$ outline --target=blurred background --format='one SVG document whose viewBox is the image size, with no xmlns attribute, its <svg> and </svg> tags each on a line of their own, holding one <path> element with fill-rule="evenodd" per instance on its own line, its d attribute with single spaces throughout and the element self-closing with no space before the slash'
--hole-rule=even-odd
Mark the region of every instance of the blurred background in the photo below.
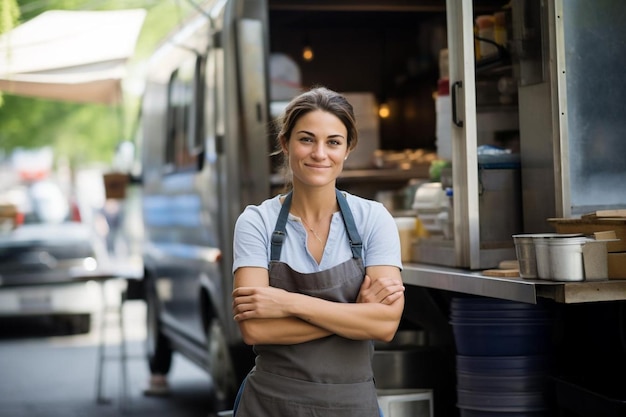
<svg viewBox="0 0 626 417">
<path fill-rule="evenodd" d="M 140 22 L 136 43 L 130 42 L 134 49 L 126 61 L 118 86 L 114 85 L 109 89 L 117 91 L 114 96 L 102 98 L 98 97 L 91 98 L 86 91 L 74 97 L 44 98 L 33 95 L 17 95 L 0 92 L 0 190 L 4 190 L 20 182 L 46 178 L 57 182 L 66 197 L 76 203 L 80 207 L 84 222 L 96 221 L 94 213 L 104 210 L 105 198 L 101 175 L 116 168 L 113 158 L 119 144 L 135 135 L 137 115 L 142 89 L 142 69 L 149 55 L 164 36 L 176 27 L 193 8 L 189 2 L 145 0 L 115 0 L 111 1 L 75 0 L 28 1 L 0 0 L 0 35 L 20 26 L 26 28 L 26 24 L 49 11 L 70 10 L 89 11 L 142 9 L 146 11 L 145 19 Z M 7 55 L 13 53 L 8 47 L 1 50 Z M 77 58 L 85 51 L 75 50 Z M 49 58 L 42 54 L 41 63 Z"/>
<path fill-rule="evenodd" d="M 70 278 L 115 263 L 123 268 L 135 268 L 139 260 L 132 258 L 129 240 L 140 235 L 140 222 L 134 221 L 129 207 L 138 202 L 129 195 L 127 199 L 107 198 L 104 179 L 108 173 L 129 167 L 128 153 L 122 148 L 135 134 L 145 61 L 162 39 L 179 24 L 193 8 L 189 2 L 146 0 L 0 0 L 0 74 L 7 72 L 6 61 L 12 53 L 17 62 L 29 43 L 40 56 L 33 65 L 53 64 L 54 38 L 62 29 L 49 30 L 42 19 L 60 11 L 138 11 L 125 33 L 123 18 L 113 23 L 112 32 L 130 35 L 126 55 L 92 68 L 81 66 L 81 61 L 94 58 L 78 48 L 69 55 L 76 59 L 73 72 L 109 70 L 115 75 L 105 84 L 94 83 L 94 91 L 74 91 L 69 83 L 56 89 L 10 93 L 12 87 L 3 84 L 0 93 L 0 289 L 0 416 L 117 415 L 132 409 L 134 415 L 153 415 L 205 416 L 211 412 L 210 381 L 205 373 L 187 362 L 178 363 L 170 382 L 175 398 L 165 402 L 160 398 L 142 396 L 142 391 L 148 384 L 149 371 L 145 358 L 145 304 L 140 300 L 126 303 L 123 312 L 126 343 L 128 361 L 127 392 L 122 392 L 121 368 L 112 360 L 100 372 L 97 367 L 104 346 L 107 355 L 117 356 L 122 342 L 116 320 L 102 331 L 103 302 L 118 312 L 123 283 L 107 282 L 104 301 L 97 282 L 69 283 Z M 102 377 L 101 390 L 111 404 L 103 406 L 96 399 L 96 377 Z M 79 34 L 82 28 L 79 22 L 70 22 L 65 29 Z M 122 395 L 132 396 L 131 404 L 123 410 Z M 51 86 L 60 72 L 50 67 Z M 99 48 L 103 61 L 109 59 L 104 48 Z M 43 24 L 37 33 L 25 31 Z M 16 48 L 6 48 L 9 39 Z"/>
</svg>

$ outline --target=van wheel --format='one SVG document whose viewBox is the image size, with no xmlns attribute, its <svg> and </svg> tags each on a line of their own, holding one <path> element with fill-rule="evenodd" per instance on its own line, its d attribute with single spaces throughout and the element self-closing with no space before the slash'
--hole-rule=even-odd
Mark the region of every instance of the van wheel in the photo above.
<svg viewBox="0 0 626 417">
<path fill-rule="evenodd" d="M 148 357 L 149 367 L 152 374 L 157 374 L 166 375 L 169 371 L 171 367 L 173 352 L 168 338 L 163 335 L 159 317 L 160 305 L 154 285 L 149 285 L 146 296 L 147 309 L 146 314 L 147 323 L 146 324 L 146 352 Z"/>
<path fill-rule="evenodd" d="M 219 402 L 230 406 L 234 400 L 238 388 L 232 360 L 226 340 L 222 329 L 217 320 L 213 319 L 208 326 L 207 332 L 208 360 L 209 368 L 215 391 L 216 398 Z"/>
</svg>

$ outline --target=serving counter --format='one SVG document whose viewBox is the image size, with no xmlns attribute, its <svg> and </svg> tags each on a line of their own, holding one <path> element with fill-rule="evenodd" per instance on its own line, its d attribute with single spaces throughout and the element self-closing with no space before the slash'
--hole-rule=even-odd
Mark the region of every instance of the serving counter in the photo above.
<svg viewBox="0 0 626 417">
<path fill-rule="evenodd" d="M 418 263 L 405 263 L 402 275 L 405 284 L 448 291 L 536 304 L 539 298 L 547 298 L 565 304 L 626 300 L 626 280 L 611 280 L 575 282 L 563 281 L 531 280 L 518 277 L 493 277 L 483 275 L 481 271 L 476 271 Z"/>
</svg>

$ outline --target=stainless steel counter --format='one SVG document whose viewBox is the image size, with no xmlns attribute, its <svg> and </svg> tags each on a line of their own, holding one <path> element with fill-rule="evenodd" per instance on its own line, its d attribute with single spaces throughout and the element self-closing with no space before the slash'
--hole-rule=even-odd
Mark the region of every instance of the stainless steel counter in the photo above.
<svg viewBox="0 0 626 417">
<path fill-rule="evenodd" d="M 536 304 L 538 298 L 549 298 L 561 303 L 578 303 L 626 300 L 626 280 L 610 280 L 575 282 L 536 280 L 530 280 L 517 277 L 513 278 L 484 276 L 480 271 L 475 271 L 417 263 L 406 263 L 402 272 L 403 280 L 405 284 L 462 293 L 510 300 Z"/>
</svg>

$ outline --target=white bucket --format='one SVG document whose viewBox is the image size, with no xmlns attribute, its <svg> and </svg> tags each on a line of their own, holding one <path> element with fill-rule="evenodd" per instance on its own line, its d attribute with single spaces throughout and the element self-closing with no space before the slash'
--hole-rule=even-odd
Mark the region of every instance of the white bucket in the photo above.
<svg viewBox="0 0 626 417">
<path fill-rule="evenodd" d="M 535 251 L 536 265 L 536 277 L 540 279 L 551 279 L 549 254 L 548 251 L 548 241 L 559 236 L 559 234 L 553 233 L 547 233 L 545 234 L 537 234 L 527 235 L 532 237 Z"/>
<path fill-rule="evenodd" d="M 583 254 L 583 245 L 587 242 L 587 238 L 583 237 L 577 238 L 556 238 L 548 240 L 549 271 L 551 279 L 559 281 L 583 281 L 585 277 L 584 271 Z"/>
</svg>

